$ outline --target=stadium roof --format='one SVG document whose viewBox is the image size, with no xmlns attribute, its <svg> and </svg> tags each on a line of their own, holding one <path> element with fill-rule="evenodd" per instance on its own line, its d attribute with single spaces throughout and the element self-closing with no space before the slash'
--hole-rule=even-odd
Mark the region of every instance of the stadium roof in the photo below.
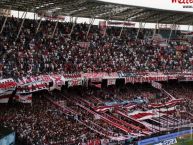
<svg viewBox="0 0 193 145">
<path fill-rule="evenodd" d="M 131 6 L 111 3 L 108 3 L 95 0 L 26 0 L 1 0 L 0 3 L 1 8 L 7 8 L 11 7 L 12 10 L 16 10 L 34 12 L 38 13 L 43 11 L 44 12 L 48 11 L 56 15 L 65 15 L 75 17 L 83 17 L 90 18 L 94 17 L 98 19 L 115 20 L 129 20 L 133 21 L 138 22 L 157 23 L 170 24 L 192 25 L 193 23 L 193 13 L 187 12 L 183 12 L 164 10 L 155 9 L 142 7 Z"/>
</svg>

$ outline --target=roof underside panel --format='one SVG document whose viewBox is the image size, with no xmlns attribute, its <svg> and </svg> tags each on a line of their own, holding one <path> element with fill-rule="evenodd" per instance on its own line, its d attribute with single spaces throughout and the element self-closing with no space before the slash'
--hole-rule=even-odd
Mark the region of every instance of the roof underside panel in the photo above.
<svg viewBox="0 0 193 145">
<path fill-rule="evenodd" d="M 122 5 L 114 4 L 110 3 L 100 2 L 96 0 L 26 0 L 1 0 L 0 3 L 0 7 L 3 8 L 15 10 L 26 11 L 38 13 L 46 12 L 50 12 L 54 15 L 65 15 L 75 17 L 76 17 L 99 18 L 109 20 L 129 20 L 137 22 L 157 23 L 170 24 L 181 24 L 192 25 L 193 23 L 193 19 L 190 19 L 193 17 L 193 13 L 183 12 L 167 11 L 154 9 L 137 7 Z"/>
</svg>

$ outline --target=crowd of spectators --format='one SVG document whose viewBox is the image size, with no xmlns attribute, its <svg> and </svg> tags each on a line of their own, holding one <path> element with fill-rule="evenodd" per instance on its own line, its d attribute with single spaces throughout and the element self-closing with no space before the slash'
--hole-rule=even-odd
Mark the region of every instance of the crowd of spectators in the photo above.
<svg viewBox="0 0 193 145">
<path fill-rule="evenodd" d="M 59 22 L 54 32 L 56 22 L 46 20 L 41 22 L 39 29 L 37 30 L 39 21 L 26 19 L 22 27 L 19 36 L 18 33 L 22 23 L 22 19 L 11 17 L 8 18 L 3 31 L 0 35 L 0 77 L 14 77 L 30 75 L 35 75 L 51 73 L 56 73 L 95 72 L 106 72 L 129 71 L 171 71 L 192 70 L 192 64 L 190 60 L 193 54 L 192 47 L 187 48 L 185 51 L 177 51 L 173 44 L 166 47 L 161 47 L 157 45 L 154 45 L 152 41 L 147 39 L 149 35 L 153 35 L 153 31 L 143 29 L 139 34 L 136 40 L 137 29 L 131 28 L 124 28 L 124 29 L 120 38 L 119 35 L 121 28 L 107 27 L 106 34 L 101 34 L 98 26 L 92 25 L 87 36 L 89 25 L 85 23 L 76 24 L 73 28 L 73 24 L 69 22 L 61 23 Z M 5 18 L 0 16 L 0 27 L 2 26 Z M 73 30 L 70 36 L 72 26 Z"/>
<path fill-rule="evenodd" d="M 142 30 L 139 34 L 138 39 L 136 39 L 137 29 L 131 28 L 124 28 L 121 37 L 119 35 L 122 28 L 107 27 L 106 34 L 102 34 L 98 26 L 92 26 L 88 34 L 89 25 L 85 23 L 72 25 L 74 23 L 58 23 L 54 33 L 56 22 L 48 21 L 43 21 L 37 31 L 39 21 L 26 19 L 19 35 L 18 34 L 22 20 L 17 18 L 12 17 L 8 18 L 2 33 L 0 35 L 0 78 L 13 77 L 19 77 L 31 75 L 36 75 L 53 73 L 108 72 L 114 72 L 123 71 L 127 72 L 144 71 L 173 71 L 192 70 L 192 64 L 191 59 L 193 55 L 192 45 L 184 50 L 179 51 L 171 44 L 165 47 L 153 44 L 153 40 L 148 40 L 148 36 L 153 35 L 153 30 Z M 16 131 L 18 140 L 21 144 L 30 145 L 49 144 L 53 145 L 68 144 L 76 144 L 98 138 L 103 140 L 107 135 L 112 137 L 129 135 L 120 129 L 101 120 L 96 116 L 83 109 L 81 105 L 85 106 L 96 113 L 94 107 L 102 106 L 109 102 L 115 102 L 133 101 L 139 99 L 145 101 L 141 104 L 137 104 L 137 108 L 133 108 L 124 113 L 134 112 L 136 109 L 141 110 L 148 109 L 148 103 L 161 103 L 164 97 L 167 101 L 169 98 L 160 93 L 161 92 L 149 86 L 139 85 L 132 85 L 119 88 L 114 86 L 104 89 L 98 90 L 89 88 L 65 93 L 65 99 L 61 97 L 55 98 L 58 94 L 53 93 L 52 98 L 55 101 L 64 101 L 64 106 L 77 113 L 79 122 L 74 114 L 66 114 L 54 106 L 51 102 L 46 99 L 45 94 L 40 94 L 33 96 L 33 101 L 32 106 L 29 105 L 19 104 L 12 106 L 7 106 L 1 105 L 0 120 L 6 126 L 12 127 Z M 193 90 L 191 86 L 166 85 L 166 89 L 177 98 L 185 98 L 184 107 L 180 109 L 187 111 L 191 114 L 192 110 L 192 98 Z M 116 124 L 121 120 L 128 122 L 134 126 L 141 126 L 125 118 L 119 116 Z M 101 113 L 100 115 L 108 116 L 118 117 L 111 112 Z M 0 27 L 2 27 L 5 18 L 0 16 Z M 90 128 L 84 124 L 91 124 Z M 138 130 L 133 133 L 142 133 Z M 70 35 L 71 27 L 73 30 Z M 98 133 L 92 130 L 98 130 Z"/>
<path fill-rule="evenodd" d="M 184 103 L 181 107 L 180 109 L 184 110 L 184 109 L 189 112 L 191 113 L 193 111 L 192 107 L 193 109 L 192 103 L 193 105 L 193 90 L 192 83 L 190 82 L 180 82 L 182 83 L 172 84 L 168 84 L 165 86 L 168 92 L 169 92 L 174 96 L 179 99 L 180 98 L 184 99 Z"/>
<path fill-rule="evenodd" d="M 1 122 L 4 126 L 11 127 L 16 133 L 16 144 L 21 145 L 62 145 L 66 144 L 73 145 L 80 143 L 87 143 L 89 140 L 102 138 L 100 134 L 97 134 L 91 130 L 87 127 L 81 124 L 75 119 L 73 115 L 69 114 L 65 114 L 54 106 L 54 105 L 47 100 L 45 94 L 39 94 L 33 97 L 33 105 L 25 104 L 15 103 L 11 105 L 1 105 L 1 116 L 12 116 L 12 118 L 8 117 L 4 118 L 1 118 Z"/>
<path fill-rule="evenodd" d="M 147 111 L 152 109 L 148 107 L 148 104 L 162 102 L 164 98 L 167 102 L 172 99 L 163 94 L 160 98 L 160 90 L 154 88 L 146 84 L 130 84 L 122 86 L 113 86 L 101 89 L 80 87 L 78 88 L 71 88 L 62 90 L 62 92 L 58 91 L 51 92 L 51 94 L 46 92 L 40 92 L 33 95 L 32 104 L 19 104 L 14 102 L 0 106 L 1 111 L 0 114 L 0 122 L 16 131 L 17 139 L 17 144 L 34 145 L 46 144 L 52 145 L 69 144 L 71 145 L 81 143 L 87 143 L 92 140 L 99 140 L 104 139 L 109 141 L 110 138 L 122 136 L 127 136 L 133 134 L 143 134 L 145 135 L 155 133 L 139 122 L 117 113 L 116 110 L 121 111 L 124 115 L 137 111 Z M 176 111 L 170 111 L 166 113 L 165 118 L 180 118 L 184 124 L 192 121 L 192 101 L 192 85 L 183 83 L 173 84 L 164 83 L 163 86 L 167 90 L 176 98 L 185 98 L 184 104 L 178 105 L 178 111 L 180 108 L 182 114 L 180 117 Z M 112 102 L 120 103 L 127 102 L 123 106 L 115 108 L 111 110 L 99 112 L 94 108 L 107 105 Z M 128 109 L 124 108 L 125 105 L 130 104 L 131 101 L 136 107 Z M 136 99 L 145 100 L 139 103 L 135 102 Z M 128 132 L 120 128 L 128 128 Z M 170 112 L 169 117 L 166 114 Z M 157 118 L 154 118 L 158 121 L 161 121 Z"/>
</svg>

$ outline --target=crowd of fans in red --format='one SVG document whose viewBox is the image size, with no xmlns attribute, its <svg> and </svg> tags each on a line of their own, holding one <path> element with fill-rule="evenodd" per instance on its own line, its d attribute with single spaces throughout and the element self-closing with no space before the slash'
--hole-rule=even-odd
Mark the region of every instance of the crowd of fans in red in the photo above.
<svg viewBox="0 0 193 145">
<path fill-rule="evenodd" d="M 98 26 L 92 26 L 88 35 L 87 34 L 89 26 L 88 24 L 77 24 L 73 27 L 73 23 L 58 23 L 54 35 L 52 36 L 56 22 L 42 21 L 38 31 L 36 32 L 39 21 L 25 19 L 24 23 L 20 34 L 17 39 L 17 36 L 23 19 L 13 18 L 8 18 L 3 31 L 0 35 L 0 54 L 1 58 L 0 63 L 0 77 L 14 77 L 30 75 L 35 75 L 51 73 L 56 73 L 95 72 L 112 72 L 123 71 L 127 72 L 136 71 L 171 71 L 192 70 L 192 67 L 190 59 L 193 55 L 193 52 L 191 47 L 184 51 L 178 51 L 171 45 L 167 47 L 162 47 L 155 45 L 150 41 L 147 40 L 148 36 L 153 35 L 153 31 L 144 29 L 140 32 L 137 40 L 135 39 L 137 34 L 137 29 L 131 28 L 124 28 L 121 37 L 118 36 L 122 28 L 108 27 L 107 26 L 106 35 L 100 33 Z M 0 27 L 2 26 L 5 18 L 0 16 Z M 71 35 L 69 36 L 72 26 L 73 30 Z M 84 45 L 82 47 L 82 41 Z"/>
<path fill-rule="evenodd" d="M 84 88 L 83 87 L 77 88 L 71 88 L 67 90 L 62 90 L 62 92 L 56 91 L 50 93 L 46 92 L 40 92 L 33 95 L 33 100 L 32 104 L 14 104 L 1 105 L 0 120 L 4 126 L 10 127 L 16 131 L 18 144 L 33 145 L 47 144 L 51 145 L 76 144 L 81 143 L 91 145 L 91 141 L 96 140 L 95 144 L 101 144 L 102 140 L 107 143 L 111 140 L 109 137 L 114 138 L 121 136 L 130 137 L 132 135 L 142 134 L 146 136 L 151 134 L 156 133 L 134 119 L 131 119 L 125 116 L 130 112 L 138 110 L 144 111 L 152 108 L 147 107 L 149 103 L 156 103 L 166 101 L 170 98 L 166 97 L 168 96 L 154 97 L 161 92 L 155 89 L 149 85 L 145 84 L 138 84 L 132 85 L 130 84 L 125 86 L 119 87 L 114 86 L 102 89 Z M 180 105 L 181 109 L 190 113 L 192 112 L 192 86 L 184 83 L 175 85 L 173 84 L 163 84 L 176 98 L 185 98 L 185 104 Z M 117 102 L 130 101 L 134 100 L 139 97 L 147 101 L 135 105 L 135 108 L 129 109 L 124 109 L 124 105 L 117 109 L 125 115 L 118 113 L 115 108 L 108 111 L 97 112 L 94 108 L 96 107 L 103 106 L 108 102 L 112 102 L 116 100 Z M 188 115 L 180 117 L 185 119 L 192 120 L 192 116 Z"/>
<path fill-rule="evenodd" d="M 38 31 L 36 32 L 38 25 L 38 21 L 25 19 L 20 35 L 17 39 L 17 35 L 23 19 L 12 18 L 8 18 L 3 31 L 0 35 L 0 78 L 15 77 L 53 73 L 108 72 L 114 72 L 123 71 L 127 72 L 142 71 L 173 71 L 192 70 L 192 64 L 191 59 L 193 55 L 192 47 L 182 51 L 177 51 L 172 44 L 166 47 L 162 47 L 152 44 L 154 43 L 146 38 L 153 33 L 151 30 L 141 30 L 136 40 L 137 30 L 130 28 L 124 28 L 122 35 L 119 38 L 120 28 L 108 27 L 105 35 L 100 33 L 98 26 L 92 26 L 87 37 L 88 24 L 77 24 L 73 27 L 73 23 L 58 23 L 54 34 L 52 36 L 56 22 L 46 21 L 42 22 Z M 148 101 L 137 105 L 133 108 L 128 110 L 120 109 L 120 111 L 126 114 L 137 110 L 148 110 L 148 103 L 162 102 L 163 98 L 167 101 L 168 97 L 155 97 L 160 92 L 151 87 L 136 85 L 132 85 L 119 88 L 115 87 L 99 90 L 88 88 L 64 91 L 63 93 L 57 92 L 53 92 L 53 94 L 41 93 L 34 94 L 32 106 L 23 104 L 0 105 L 0 121 L 6 126 L 12 127 L 17 133 L 17 138 L 20 144 L 30 145 L 51 144 L 51 145 L 87 143 L 91 140 L 107 139 L 108 143 L 109 136 L 113 138 L 136 134 L 143 134 L 148 135 L 153 133 L 147 127 L 112 110 L 105 112 L 97 112 L 94 108 L 102 106 L 107 102 L 111 102 L 115 101 L 120 102 L 137 99 L 138 98 Z M 184 85 L 165 85 L 168 91 L 177 98 L 185 98 L 185 103 L 182 109 L 192 113 L 192 85 L 188 86 Z M 66 109 L 62 110 L 52 103 L 58 103 Z M 5 18 L 0 17 L 0 27 L 2 26 Z M 185 118 L 192 119 L 192 116 L 185 116 Z M 73 28 L 72 34 L 69 36 L 72 26 Z"/>
<path fill-rule="evenodd" d="M 5 126 L 12 127 L 12 129 L 16 131 L 16 140 L 17 140 L 16 144 L 21 145 L 57 145 L 72 144 L 85 143 L 92 139 L 98 139 L 96 138 L 102 139 L 101 134 L 97 134 L 87 127 L 77 122 L 74 116 L 69 114 L 65 114 L 59 110 L 51 103 L 41 94 L 37 94 L 33 99 L 33 104 L 32 106 L 24 104 L 15 104 L 12 106 L 1 105 L 1 116 L 14 116 L 11 118 L 5 118 L 0 121 L 3 121 Z"/>
</svg>

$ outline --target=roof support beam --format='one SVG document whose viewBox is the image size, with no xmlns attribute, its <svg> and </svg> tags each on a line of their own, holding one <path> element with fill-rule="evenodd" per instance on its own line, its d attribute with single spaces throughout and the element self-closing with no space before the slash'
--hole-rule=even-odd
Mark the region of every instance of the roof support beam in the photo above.
<svg viewBox="0 0 193 145">
<path fill-rule="evenodd" d="M 7 18 L 9 17 L 6 16 L 3 24 L 1 28 L 0 34 L 3 32 L 5 25 L 7 21 Z"/>
<path fill-rule="evenodd" d="M 173 23 L 173 26 L 172 24 L 171 29 L 169 37 L 169 41 L 170 41 L 172 34 L 174 26 L 175 28 L 175 23 Z"/>
<path fill-rule="evenodd" d="M 158 18 L 158 23 L 160 23 L 166 19 L 170 18 L 176 15 L 177 14 L 169 14 L 171 15 L 167 15 L 159 19 Z"/>
<path fill-rule="evenodd" d="M 121 38 L 122 33 L 125 26 L 125 22 L 127 19 L 127 18 L 126 16 L 122 27 L 119 35 L 119 38 Z"/>
<path fill-rule="evenodd" d="M 86 35 L 86 39 L 87 38 L 90 31 L 90 29 L 95 20 L 95 18 L 91 18 L 91 19 L 88 30 Z"/>
<path fill-rule="evenodd" d="M 38 26 L 36 30 L 36 34 L 37 33 L 41 24 L 42 20 L 42 15 L 38 24 Z"/>
<path fill-rule="evenodd" d="M 54 36 L 55 32 L 58 25 L 59 19 L 58 19 L 55 25 L 55 26 L 54 30 L 52 34 L 52 39 Z"/>
<path fill-rule="evenodd" d="M 188 15 L 180 17 L 180 18 L 175 21 L 175 23 L 177 23 L 186 19 L 190 17 L 193 17 L 193 15 L 188 14 Z"/>
<path fill-rule="evenodd" d="M 132 14 L 128 16 L 128 18 L 132 18 L 134 16 L 138 15 L 142 13 L 144 13 L 144 9 L 138 9 L 138 11 L 133 13 Z"/>
<path fill-rule="evenodd" d="M 143 27 L 142 22 L 139 22 L 139 27 L 137 33 L 135 41 L 136 39 L 137 41 L 139 34 L 139 33 L 142 27 Z"/>
<path fill-rule="evenodd" d="M 142 17 L 141 21 L 145 21 L 153 17 L 157 16 L 158 18 L 159 12 L 154 12 L 156 13 L 153 13 L 144 17 L 142 15 Z"/>
<path fill-rule="evenodd" d="M 71 35 L 76 24 L 78 17 L 76 17 L 72 26 L 71 31 L 69 35 L 71 38 Z M 73 22 L 73 17 L 72 20 Z"/>
<path fill-rule="evenodd" d="M 24 11 L 22 17 L 23 18 L 20 28 L 17 35 L 16 40 L 17 40 L 21 32 L 24 22 L 26 18 L 27 13 L 28 9 L 25 13 Z M 24 19 L 23 17 L 24 15 Z"/>
</svg>

